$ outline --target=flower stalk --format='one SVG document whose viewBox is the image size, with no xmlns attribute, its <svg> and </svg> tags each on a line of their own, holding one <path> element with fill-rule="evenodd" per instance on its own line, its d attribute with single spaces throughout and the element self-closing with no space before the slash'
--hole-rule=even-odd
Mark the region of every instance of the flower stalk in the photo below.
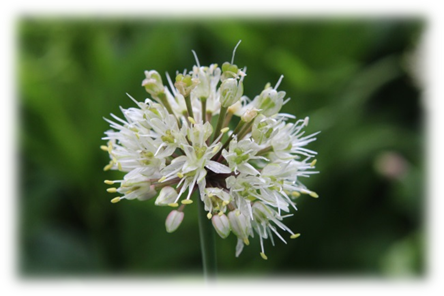
<svg viewBox="0 0 444 296">
<path fill-rule="evenodd" d="M 203 270 L 205 280 L 210 281 L 214 280 L 216 276 L 217 272 L 217 266 L 216 249 L 214 233 L 213 228 L 212 230 L 211 220 L 209 220 L 204 208 L 204 204 L 200 202 L 198 206 L 198 212 L 199 234 L 200 240 Z"/>
</svg>

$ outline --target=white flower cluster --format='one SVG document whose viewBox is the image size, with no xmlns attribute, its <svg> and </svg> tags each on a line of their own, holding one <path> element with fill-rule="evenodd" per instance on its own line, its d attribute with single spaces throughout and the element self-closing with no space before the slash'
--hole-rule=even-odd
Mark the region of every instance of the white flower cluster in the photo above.
<svg viewBox="0 0 444 296">
<path fill-rule="evenodd" d="M 198 189 L 200 199 L 217 233 L 224 239 L 232 232 L 237 236 L 236 257 L 240 254 L 244 246 L 249 244 L 249 237 L 258 234 L 260 241 L 262 258 L 267 259 L 264 250 L 263 240 L 269 238 L 274 245 L 273 234 L 285 242 L 278 230 L 289 232 L 291 238 L 296 238 L 301 234 L 292 232 L 281 220 L 289 215 L 291 208 L 297 209 L 294 200 L 302 193 L 317 198 L 317 194 L 304 186 L 298 177 L 307 177 L 314 172 L 316 152 L 304 147 L 315 139 L 317 133 L 305 136 L 303 129 L 308 123 L 308 118 L 290 122 L 295 116 L 278 113 L 285 102 L 285 92 L 277 90 L 281 80 L 272 88 L 268 83 L 262 92 L 252 100 L 243 95 L 243 81 L 246 75 L 246 69 L 240 69 L 235 64 L 226 62 L 219 68 L 215 63 L 207 67 L 200 66 L 196 56 L 197 65 L 191 71 L 176 75 L 175 82 L 167 75 L 169 87 L 164 86 L 161 76 L 155 71 L 146 71 L 142 85 L 152 98 L 141 102 L 134 101 L 138 108 L 121 109 L 125 119 L 110 114 L 115 120 L 108 120 L 112 129 L 106 132 L 107 145 L 100 146 L 110 154 L 110 162 L 104 169 L 112 169 L 127 172 L 122 180 L 106 180 L 105 184 L 118 184 L 119 186 L 108 188 L 108 192 L 122 194 L 110 201 L 114 203 L 124 199 L 146 200 L 157 196 L 154 205 L 175 207 L 166 219 L 166 230 L 171 233 L 178 228 L 184 217 L 184 208 L 193 202 L 192 193 Z"/>
</svg>

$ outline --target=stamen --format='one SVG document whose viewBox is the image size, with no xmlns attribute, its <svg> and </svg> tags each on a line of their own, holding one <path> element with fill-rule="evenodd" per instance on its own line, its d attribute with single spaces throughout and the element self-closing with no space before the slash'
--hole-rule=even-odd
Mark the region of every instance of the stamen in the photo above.
<svg viewBox="0 0 444 296">
<path fill-rule="evenodd" d="M 245 244 L 246 245 L 248 246 L 250 244 L 248 238 L 244 238 L 243 241 Z"/>
<path fill-rule="evenodd" d="M 117 188 L 111 187 L 113 188 L 109 188 L 108 187 L 107 192 L 112 193 L 116 193 L 117 192 Z"/>
<path fill-rule="evenodd" d="M 318 198 L 319 197 L 317 193 L 315 192 L 311 192 L 308 194 L 314 198 Z"/>
<path fill-rule="evenodd" d="M 224 127 L 226 128 L 221 129 L 221 133 L 225 133 L 229 131 L 229 127 Z"/>
<path fill-rule="evenodd" d="M 105 180 L 104 183 L 110 185 L 114 184 L 114 181 L 109 180 Z"/>
<path fill-rule="evenodd" d="M 210 213 L 208 213 L 207 216 L 208 219 L 211 219 L 212 218 L 212 214 Z"/>
<path fill-rule="evenodd" d="M 108 146 L 102 145 L 101 144 L 100 149 L 106 152 L 109 152 L 109 150 Z"/>
<path fill-rule="evenodd" d="M 200 68 L 200 64 L 196 53 L 193 49 L 192 52 L 194 56 L 198 67 Z"/>
<path fill-rule="evenodd" d="M 234 64 L 234 60 L 235 54 L 237 48 L 241 42 L 241 40 L 239 40 L 239 41 L 235 47 L 233 51 L 232 57 L 231 64 Z"/>
<path fill-rule="evenodd" d="M 168 206 L 173 207 L 178 207 L 179 206 L 178 203 L 171 203 L 169 204 L 168 205 Z"/>
<path fill-rule="evenodd" d="M 116 197 L 112 199 L 111 202 L 112 203 L 116 203 L 120 201 L 121 199 L 121 197 Z"/>
<path fill-rule="evenodd" d="M 166 176 L 161 177 L 158 181 L 158 183 L 161 183 L 166 180 Z"/>
<path fill-rule="evenodd" d="M 295 239 L 299 237 L 300 237 L 301 234 L 299 233 L 297 233 L 290 236 L 291 239 Z"/>
<path fill-rule="evenodd" d="M 284 76 L 282 75 L 281 75 L 277 83 L 274 88 L 276 90 L 280 84 Z"/>
<path fill-rule="evenodd" d="M 195 122 L 194 118 L 190 117 L 188 117 L 188 120 L 191 122 L 189 123 L 196 124 L 196 120 Z"/>
<path fill-rule="evenodd" d="M 314 167 L 317 161 L 317 159 L 315 159 L 311 162 L 310 166 L 313 167 Z"/>
<path fill-rule="evenodd" d="M 295 197 L 299 197 L 300 195 L 300 193 L 296 191 L 294 191 L 290 194 Z"/>
<path fill-rule="evenodd" d="M 181 203 L 185 205 L 192 204 L 193 202 L 193 200 L 187 199 L 186 200 L 182 200 Z"/>
<path fill-rule="evenodd" d="M 269 258 L 262 252 L 260 254 L 263 259 L 266 260 Z"/>
</svg>

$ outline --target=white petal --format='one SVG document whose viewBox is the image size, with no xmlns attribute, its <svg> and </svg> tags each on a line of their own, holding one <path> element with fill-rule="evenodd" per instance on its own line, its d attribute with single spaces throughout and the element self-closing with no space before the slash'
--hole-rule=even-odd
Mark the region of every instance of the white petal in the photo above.
<svg viewBox="0 0 444 296">
<path fill-rule="evenodd" d="M 238 257 L 242 251 L 244 246 L 244 244 L 242 240 L 240 239 L 239 238 L 237 242 L 235 256 Z"/>
<path fill-rule="evenodd" d="M 211 161 L 208 161 L 205 167 L 218 174 L 227 174 L 231 173 L 231 169 L 228 167 L 218 162 L 209 160 Z"/>
</svg>

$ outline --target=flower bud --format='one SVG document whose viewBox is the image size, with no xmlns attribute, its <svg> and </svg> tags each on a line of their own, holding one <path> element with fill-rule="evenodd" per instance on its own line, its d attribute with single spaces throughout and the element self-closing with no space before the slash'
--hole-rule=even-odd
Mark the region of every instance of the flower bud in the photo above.
<svg viewBox="0 0 444 296">
<path fill-rule="evenodd" d="M 157 71 L 153 70 L 144 72 L 146 77 L 142 82 L 142 85 L 151 96 L 156 97 L 159 95 L 157 94 L 164 92 L 164 85 L 163 85 L 161 77 Z"/>
<path fill-rule="evenodd" d="M 177 193 L 175 189 L 171 187 L 167 186 L 162 188 L 155 202 L 155 205 L 160 206 L 167 206 L 172 203 L 174 203 L 177 197 Z"/>
<path fill-rule="evenodd" d="M 225 62 L 222 66 L 222 73 L 221 80 L 224 81 L 227 79 L 232 78 L 236 78 L 238 75 L 239 70 L 237 66 L 238 65 L 227 63 L 229 62 Z"/>
<path fill-rule="evenodd" d="M 274 89 L 270 88 L 266 88 L 268 89 L 263 90 L 261 94 L 254 99 L 253 105 L 257 108 L 261 110 L 260 112 L 266 116 L 271 116 L 279 112 L 283 104 L 283 99 L 286 93 L 282 91 L 278 92 Z"/>
<path fill-rule="evenodd" d="M 166 227 L 166 231 L 169 233 L 171 233 L 175 231 L 180 225 L 183 220 L 184 216 L 184 213 L 176 210 L 172 210 L 168 216 L 167 216 L 165 225 Z"/>
<path fill-rule="evenodd" d="M 221 83 L 220 89 L 221 99 L 221 103 L 223 107 L 227 108 L 235 103 L 240 100 L 241 97 L 243 93 L 243 86 L 242 81 L 236 81 L 238 80 L 233 78 L 229 78 L 225 80 Z"/>
<path fill-rule="evenodd" d="M 193 71 L 199 82 L 198 83 L 192 92 L 195 97 L 200 98 L 207 98 L 210 96 L 211 88 L 211 80 L 210 73 L 208 68 L 200 67 L 201 68 L 195 67 L 194 67 Z"/>
<path fill-rule="evenodd" d="M 226 215 L 224 214 L 220 216 L 218 215 L 214 215 L 212 218 L 212 222 L 213 226 L 220 237 L 224 238 L 228 237 L 228 236 L 230 232 L 230 226 L 229 221 Z"/>
<path fill-rule="evenodd" d="M 185 97 L 188 97 L 193 89 L 194 89 L 199 82 L 198 78 L 193 78 L 189 75 L 185 75 L 179 74 L 176 76 L 176 80 L 174 84 L 177 89 L 179 93 Z"/>
</svg>

